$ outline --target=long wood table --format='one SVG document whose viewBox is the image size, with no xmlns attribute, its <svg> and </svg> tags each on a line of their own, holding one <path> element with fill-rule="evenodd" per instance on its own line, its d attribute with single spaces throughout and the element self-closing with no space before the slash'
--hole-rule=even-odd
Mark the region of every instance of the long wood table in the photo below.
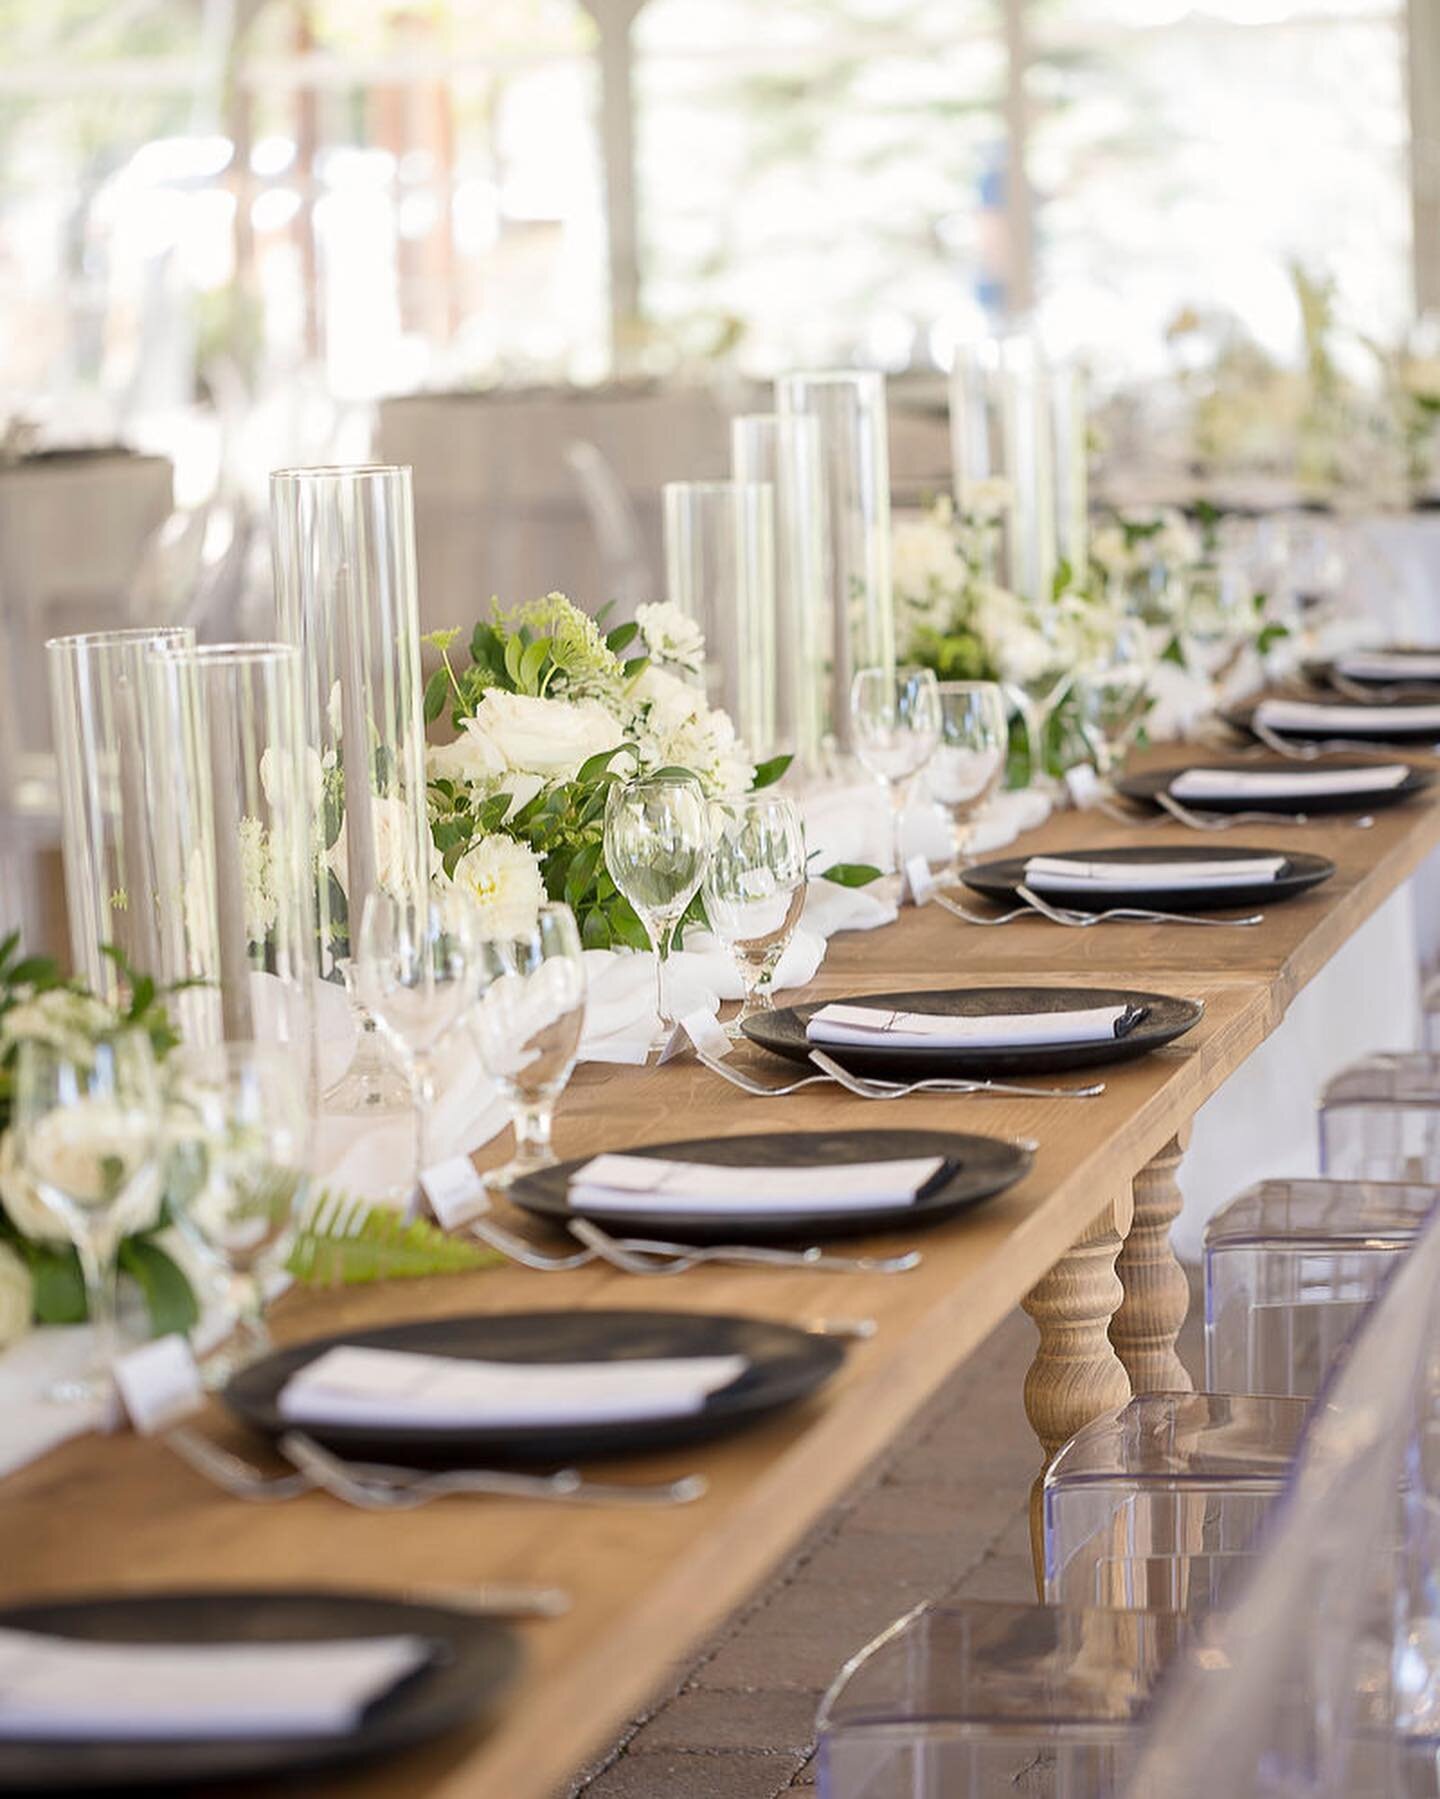
<svg viewBox="0 0 1440 1799">
<path fill-rule="evenodd" d="M 1339 865 L 1329 885 L 1270 911 L 1262 927 L 1229 931 L 1115 924 L 1075 931 L 1028 919 L 996 932 L 969 927 L 931 906 L 880 932 L 838 937 L 812 990 L 821 996 L 915 985 L 1116 982 L 1204 999 L 1205 1018 L 1184 1040 L 1142 1061 L 1105 1071 L 1106 1093 L 1093 1101 L 920 1096 L 901 1102 L 904 1121 L 1036 1139 L 1033 1170 L 1006 1195 L 921 1237 L 924 1265 L 899 1277 L 703 1269 L 669 1282 L 638 1280 L 602 1268 L 546 1276 L 509 1268 L 463 1277 L 287 1296 L 272 1321 L 281 1341 L 396 1319 L 535 1308 L 637 1306 L 805 1319 L 871 1317 L 879 1327 L 820 1398 L 730 1441 L 595 1471 L 658 1478 L 699 1468 L 711 1485 L 701 1503 L 668 1511 L 574 1510 L 499 1501 L 451 1501 L 416 1514 L 368 1515 L 317 1494 L 274 1509 L 241 1504 L 208 1487 L 158 1444 L 129 1435 L 75 1440 L 0 1486 L 0 1597 L 221 1584 L 338 1585 L 396 1593 L 461 1588 L 492 1580 L 539 1580 L 569 1587 L 576 1603 L 564 1619 L 525 1627 L 528 1668 L 496 1723 L 371 1770 L 308 1785 L 311 1794 L 550 1799 L 742 1600 L 1017 1301 L 1031 1313 L 1040 1336 L 1023 1400 L 1045 1455 L 1088 1419 L 1136 1391 L 1185 1383 L 1172 1346 L 1187 1304 L 1184 1278 L 1168 1246 L 1181 1141 L 1195 1112 L 1275 1028 L 1293 996 L 1440 841 L 1440 804 L 1426 800 L 1378 813 L 1367 830 L 1344 818 L 1307 827 L 1247 827 L 1223 841 L 1320 851 Z M 873 1122 L 860 1100 L 822 1088 L 778 1102 L 748 1098 L 691 1062 L 646 1071 L 589 1066 L 576 1073 L 556 1130 L 565 1155 L 698 1134 Z M 1056 818 L 1019 848 L 1205 841 L 1176 827 L 1137 833 L 1092 814 Z M 262 1452 L 213 1405 L 204 1425 L 253 1456 Z M 747 1065 L 779 1074 L 773 1060 L 743 1048 Z"/>
</svg>

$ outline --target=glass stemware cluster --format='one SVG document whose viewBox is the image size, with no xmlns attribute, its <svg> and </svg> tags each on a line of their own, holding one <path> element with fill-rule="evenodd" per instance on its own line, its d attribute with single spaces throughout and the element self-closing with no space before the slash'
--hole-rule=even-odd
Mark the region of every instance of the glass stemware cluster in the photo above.
<svg viewBox="0 0 1440 1799">
<path fill-rule="evenodd" d="M 704 890 L 706 913 L 713 931 L 730 950 L 745 990 L 741 1013 L 725 1028 L 732 1037 L 741 1036 L 745 1019 L 771 1008 L 774 978 L 803 911 L 807 887 L 807 863 L 804 830 L 797 806 L 786 797 L 761 791 L 717 802 L 712 811 L 713 841 Z"/>
</svg>

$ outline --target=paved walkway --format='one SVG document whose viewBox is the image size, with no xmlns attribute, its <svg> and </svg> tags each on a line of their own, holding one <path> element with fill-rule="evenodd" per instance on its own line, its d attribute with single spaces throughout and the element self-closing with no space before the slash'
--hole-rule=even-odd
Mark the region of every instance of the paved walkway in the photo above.
<svg viewBox="0 0 1440 1799">
<path fill-rule="evenodd" d="M 1019 1404 L 1024 1374 L 1033 1354 L 1035 1330 L 1017 1311 L 968 1360 L 861 1485 L 830 1513 L 766 1591 L 732 1620 L 648 1715 L 636 1721 L 610 1754 L 570 1789 L 571 1799 L 763 1799 L 813 1788 L 813 1723 L 818 1699 L 844 1661 L 897 1616 L 927 1598 L 966 1597 L 1029 1602 L 1035 1598 L 1029 1540 L 1028 1498 L 1038 1453 Z M 1178 1346 L 1188 1366 L 1198 1373 L 1198 1305 Z"/>
</svg>

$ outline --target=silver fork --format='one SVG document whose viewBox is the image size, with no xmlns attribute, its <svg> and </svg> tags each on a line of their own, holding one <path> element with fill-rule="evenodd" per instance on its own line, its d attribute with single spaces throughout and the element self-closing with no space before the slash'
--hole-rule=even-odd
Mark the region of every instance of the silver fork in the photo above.
<svg viewBox="0 0 1440 1799">
<path fill-rule="evenodd" d="M 1274 826 L 1289 825 L 1304 826 L 1313 822 L 1309 815 L 1301 813 L 1292 814 L 1263 811 L 1247 811 L 1224 813 L 1197 811 L 1183 805 L 1167 792 L 1160 790 L 1153 795 L 1155 802 L 1181 823 L 1191 828 L 1204 831 L 1225 831 L 1247 823 Z M 1350 821 L 1354 829 L 1370 829 L 1375 823 L 1373 815 L 1364 815 Z"/>
<path fill-rule="evenodd" d="M 1096 913 L 1083 912 L 1073 908 L 1056 906 L 1044 900 L 1026 885 L 1020 884 L 1015 891 L 1037 912 L 1056 923 L 1071 928 L 1085 928 L 1112 920 L 1158 923 L 1224 928 L 1232 926 L 1254 926 L 1263 923 L 1264 915 L 1259 913 L 1236 918 L 1221 918 L 1191 914 L 1180 914 L 1138 907 L 1115 907 Z"/>
<path fill-rule="evenodd" d="M 522 1238 L 504 1229 L 489 1219 L 483 1217 L 470 1220 L 465 1227 L 470 1234 L 514 1263 L 536 1272 L 568 1272 L 587 1266 L 596 1259 L 596 1250 L 588 1247 L 577 1252 L 553 1256 L 535 1248 Z"/>
<path fill-rule="evenodd" d="M 689 1475 L 670 1482 L 635 1485 L 587 1481 L 575 1469 L 563 1469 L 552 1476 L 530 1476 L 490 1470 L 455 1469 L 434 1473 L 384 1464 L 350 1461 L 325 1449 L 304 1433 L 291 1431 L 280 1437 L 278 1448 L 313 1484 L 345 1502 L 366 1510 L 412 1510 L 436 1500 L 455 1495 L 488 1495 L 564 1503 L 652 1507 L 693 1503 L 708 1491 L 708 1481 L 702 1475 Z"/>
<path fill-rule="evenodd" d="M 824 1083 L 830 1078 L 824 1075 L 812 1074 L 781 1085 L 772 1085 L 759 1080 L 698 1049 L 696 1054 L 702 1065 L 743 1091 L 758 1097 L 783 1097 L 810 1086 Z"/>
<path fill-rule="evenodd" d="M 1283 736 L 1252 718 L 1249 728 L 1264 746 L 1285 759 L 1309 762 L 1329 753 L 1367 751 L 1394 754 L 1400 748 L 1407 754 L 1436 754 L 1434 747 L 1427 748 L 1421 745 L 1400 745 L 1395 741 L 1369 741 L 1356 738 L 1339 738 L 1298 741 Z"/>
<path fill-rule="evenodd" d="M 571 1233 L 594 1250 L 598 1256 L 629 1273 L 644 1275 L 672 1275 L 704 1263 L 715 1262 L 834 1272 L 890 1274 L 908 1271 L 921 1264 L 921 1252 L 913 1251 L 890 1257 L 847 1257 L 828 1253 L 816 1248 L 792 1251 L 752 1246 L 688 1246 L 654 1240 L 611 1237 L 589 1218 L 578 1218 L 568 1223 Z"/>
<path fill-rule="evenodd" d="M 875 1099 L 897 1099 L 917 1092 L 984 1093 L 1020 1097 L 1091 1098 L 1105 1093 L 1104 1081 L 1081 1087 L 1046 1087 L 981 1080 L 962 1080 L 931 1078 L 905 1083 L 855 1075 L 823 1050 L 811 1047 L 808 1058 L 839 1084 L 858 1096 Z"/>
</svg>

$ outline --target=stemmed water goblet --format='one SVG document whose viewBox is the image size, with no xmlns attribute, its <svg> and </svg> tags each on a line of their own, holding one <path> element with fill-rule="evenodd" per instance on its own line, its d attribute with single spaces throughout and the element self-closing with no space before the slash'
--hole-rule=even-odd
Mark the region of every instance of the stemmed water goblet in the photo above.
<svg viewBox="0 0 1440 1799">
<path fill-rule="evenodd" d="M 985 681 L 958 681 L 938 683 L 941 723 L 940 741 L 926 772 L 929 794 L 949 819 L 954 845 L 950 874 L 956 880 L 965 861 L 976 818 L 1002 784 L 1007 761 L 1009 722 L 1003 691 L 997 683 Z"/>
<path fill-rule="evenodd" d="M 533 929 L 515 936 L 487 941 L 482 950 L 484 990 L 470 1017 L 485 1066 L 509 1104 L 515 1139 L 515 1153 L 503 1167 L 484 1176 L 489 1186 L 505 1189 L 521 1176 L 554 1163 L 551 1138 L 554 1107 L 575 1065 L 584 1025 L 586 984 L 582 947 L 575 919 L 567 904 L 549 903 L 540 906 Z"/>
<path fill-rule="evenodd" d="M 1014 697 L 1025 728 L 1029 769 L 1028 786 L 1053 795 L 1059 784 L 1047 769 L 1045 746 L 1046 730 L 1051 718 L 1073 684 L 1074 671 L 1066 665 L 1053 641 L 1053 627 L 1042 626 L 1040 633 L 1053 653 L 1038 656 L 1032 669 L 1012 676 L 1007 683 Z"/>
<path fill-rule="evenodd" d="M 81 1265 L 97 1352 L 90 1372 L 52 1388 L 52 1397 L 67 1401 L 101 1398 L 109 1389 L 111 1368 L 117 1352 L 116 1291 L 119 1248 L 124 1237 L 152 1225 L 158 1214 L 163 1173 L 163 1108 L 159 1075 L 149 1037 L 132 1029 L 84 1046 L 62 1047 L 35 1040 L 21 1040 L 16 1058 L 13 1115 L 20 1167 L 41 1204 L 53 1215 L 75 1247 Z"/>
<path fill-rule="evenodd" d="M 1097 771 L 1102 779 L 1109 778 L 1131 746 L 1149 708 L 1150 647 L 1147 627 L 1137 619 L 1121 618 L 1103 644 L 1096 647 L 1076 671 L 1076 689 L 1081 732 L 1095 759 Z"/>
<path fill-rule="evenodd" d="M 863 766 L 885 783 L 891 803 L 894 865 L 904 889 L 902 823 L 905 802 L 910 780 L 930 761 L 941 737 L 941 712 L 937 680 L 932 669 L 911 667 L 889 668 L 875 667 L 858 670 L 852 681 L 850 703 L 854 748 Z"/>
<path fill-rule="evenodd" d="M 367 898 L 361 923 L 357 973 L 358 994 L 409 1075 L 416 1121 L 416 1184 L 430 1164 L 429 1125 L 436 1097 L 436 1054 L 443 1040 L 461 1023 L 474 1002 L 482 977 L 481 934 L 475 909 L 457 893 L 445 898 L 374 890 Z"/>
<path fill-rule="evenodd" d="M 312 1129 L 303 1076 L 296 1057 L 275 1044 L 232 1042 L 180 1051 L 171 1095 L 172 1115 L 196 1127 L 206 1174 L 183 1209 L 184 1221 L 222 1258 L 228 1268 L 236 1334 L 233 1345 L 206 1360 L 206 1384 L 220 1387 L 233 1373 L 273 1348 L 264 1320 L 263 1264 L 284 1238 L 298 1209 L 305 1183 Z"/>
<path fill-rule="evenodd" d="M 612 786 L 607 797 L 604 827 L 604 856 L 608 874 L 643 923 L 656 956 L 656 1004 L 660 1028 L 651 1048 L 663 1048 L 674 1026 L 665 991 L 664 966 L 672 948 L 674 931 L 704 879 L 710 852 L 710 824 L 706 799 L 699 781 L 689 773 L 663 771 Z"/>
<path fill-rule="evenodd" d="M 740 1037 L 744 1020 L 772 1007 L 771 991 L 775 973 L 802 914 L 808 884 L 804 829 L 797 806 L 789 797 L 760 791 L 719 802 L 711 809 L 714 827 L 710 863 L 704 886 L 706 913 L 713 931 L 729 948 L 745 989 L 741 1013 L 726 1027 L 728 1036 Z"/>
</svg>

